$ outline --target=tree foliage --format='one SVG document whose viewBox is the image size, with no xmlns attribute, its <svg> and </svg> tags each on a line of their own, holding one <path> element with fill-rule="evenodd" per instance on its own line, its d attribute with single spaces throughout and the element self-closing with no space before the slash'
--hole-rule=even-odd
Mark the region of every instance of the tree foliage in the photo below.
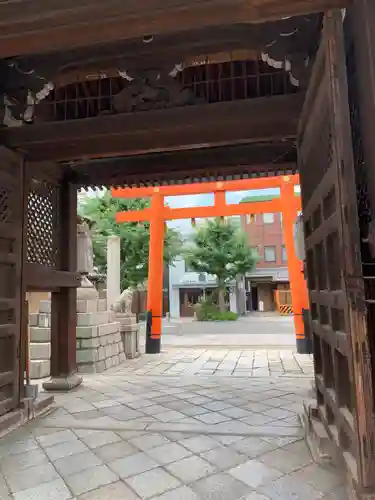
<svg viewBox="0 0 375 500">
<path fill-rule="evenodd" d="M 108 190 L 103 193 L 94 197 L 87 197 L 79 204 L 79 213 L 91 221 L 92 225 L 91 229 L 94 253 L 94 264 L 102 273 L 106 273 L 107 243 L 108 236 L 115 235 L 120 237 L 121 243 L 121 288 L 135 287 L 147 280 L 148 272 L 149 240 L 150 226 L 149 222 L 131 223 L 125 223 L 117 224 L 115 218 L 117 212 L 123 211 L 140 210 L 150 206 L 150 199 L 121 199 L 113 198 Z M 181 241 L 179 233 L 173 230 L 167 229 L 165 235 L 164 260 L 169 263 L 180 253 Z"/>
<path fill-rule="evenodd" d="M 224 221 L 220 218 L 213 220 L 209 220 L 202 226 L 196 230 L 193 236 L 193 246 L 186 254 L 186 259 L 190 267 L 198 272 L 205 272 L 216 276 L 219 293 L 219 301 L 220 309 L 223 310 L 224 306 L 224 293 L 226 286 L 240 275 L 243 275 L 254 267 L 257 260 L 256 254 L 250 248 L 246 234 L 228 219 Z"/>
</svg>

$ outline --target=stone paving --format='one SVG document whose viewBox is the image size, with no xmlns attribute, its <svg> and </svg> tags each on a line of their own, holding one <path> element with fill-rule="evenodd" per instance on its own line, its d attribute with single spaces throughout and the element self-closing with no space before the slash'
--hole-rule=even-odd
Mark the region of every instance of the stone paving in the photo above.
<svg viewBox="0 0 375 500">
<path fill-rule="evenodd" d="M 307 376 L 311 378 L 313 374 L 313 366 L 312 355 L 299 355 L 293 349 L 270 350 L 229 349 L 207 349 L 203 348 L 193 349 L 178 349 L 170 348 L 158 356 L 142 356 L 127 367 L 127 371 L 139 375 L 151 374 L 182 375 L 213 375 L 225 377 L 230 376 L 247 377 L 254 376 L 258 377 L 271 376 Z"/>
<path fill-rule="evenodd" d="M 303 439 L 298 414 L 311 386 L 311 379 L 307 376 L 284 376 L 252 376 L 257 355 L 243 356 L 247 360 L 243 376 L 220 376 L 218 366 L 207 368 L 213 374 L 196 375 L 196 361 L 206 360 L 199 370 L 207 363 L 233 362 L 232 355 L 219 362 L 212 353 L 200 354 L 173 352 L 150 358 L 146 357 L 105 374 L 86 376 L 82 387 L 69 394 L 57 394 L 54 411 L 9 434 L 0 441 L 0 500 L 220 500 L 346 500 L 341 478 L 334 471 L 314 464 Z M 158 374 L 159 363 L 175 366 L 178 371 Z M 180 372 L 180 365 L 184 360 L 191 367 Z M 154 374 L 136 374 L 145 369 Z M 243 357 L 236 354 L 237 364 Z"/>
</svg>

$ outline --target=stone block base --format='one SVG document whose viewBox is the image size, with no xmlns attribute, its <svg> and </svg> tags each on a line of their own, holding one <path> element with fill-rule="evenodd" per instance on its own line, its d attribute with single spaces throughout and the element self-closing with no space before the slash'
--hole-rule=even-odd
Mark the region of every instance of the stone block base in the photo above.
<svg viewBox="0 0 375 500">
<path fill-rule="evenodd" d="M 120 323 L 120 328 L 124 352 L 127 359 L 134 359 L 140 356 L 139 335 L 139 325 L 136 321 L 135 315 L 129 315 L 125 313 L 116 313 L 116 318 Z"/>
<path fill-rule="evenodd" d="M 34 380 L 36 379 L 40 379 L 49 377 L 50 373 L 50 360 L 30 360 L 30 378 Z"/>
<path fill-rule="evenodd" d="M 120 324 L 116 319 L 115 312 L 106 310 L 107 304 L 106 299 L 98 298 L 95 290 L 89 287 L 77 290 L 77 326 L 76 330 L 77 348 L 77 372 L 82 373 L 100 373 L 110 368 L 117 366 L 125 361 L 124 347 L 120 331 Z M 30 375 L 31 379 L 47 378 L 50 374 L 51 338 L 51 304 L 48 300 L 40 301 L 40 311 L 29 315 L 30 349 Z M 69 382 L 65 381 L 62 389 L 59 388 L 62 380 L 46 382 L 46 390 L 69 390 Z"/>
<path fill-rule="evenodd" d="M 83 326 L 77 328 L 77 366 L 79 373 L 100 373 L 110 368 L 117 366 L 125 360 L 125 356 L 120 331 L 120 324 L 117 322 L 111 322 L 109 323 L 101 324 L 94 327 L 87 327 L 87 332 Z M 109 315 L 106 319 L 112 319 Z"/>
</svg>

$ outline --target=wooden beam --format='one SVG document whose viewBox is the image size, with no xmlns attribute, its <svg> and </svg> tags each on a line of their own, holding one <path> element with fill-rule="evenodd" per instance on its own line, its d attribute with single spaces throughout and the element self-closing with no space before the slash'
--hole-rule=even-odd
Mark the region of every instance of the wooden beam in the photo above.
<svg viewBox="0 0 375 500">
<path fill-rule="evenodd" d="M 162 186 L 155 188 L 151 187 L 129 188 L 124 188 L 112 189 L 112 196 L 118 198 L 132 198 L 149 197 L 157 192 L 164 196 L 187 195 L 191 195 L 209 193 L 220 191 L 233 191 L 252 190 L 274 188 L 280 188 L 283 183 L 283 177 L 279 176 L 273 177 L 244 180 L 209 182 L 201 184 L 184 184 L 180 186 Z M 299 185 L 299 175 L 288 176 L 288 182 L 294 185 Z"/>
<path fill-rule="evenodd" d="M 76 288 L 80 286 L 80 277 L 79 273 L 56 270 L 48 268 L 42 265 L 29 263 L 25 265 L 25 273 L 26 287 L 28 291 L 45 290 L 56 290 L 63 288 L 71 287 Z"/>
<path fill-rule="evenodd" d="M 62 161 L 79 160 L 86 158 L 111 157 L 136 154 L 227 144 L 294 138 L 296 134 L 298 118 L 303 103 L 303 94 L 292 94 L 246 100 L 199 105 L 152 111 L 113 115 L 80 120 L 39 124 L 0 132 L 0 139 L 13 148 L 22 149 L 28 161 Z"/>
<path fill-rule="evenodd" d="M 105 3 L 93 0 L 89 3 L 84 0 L 67 0 L 62 8 L 61 3 L 55 0 L 26 0 L 19 2 L 0 2 L 0 59 L 17 55 L 44 53 L 127 39 L 141 38 L 148 34 L 157 35 L 187 31 L 199 28 L 209 28 L 226 24 L 261 23 L 286 17 L 324 11 L 336 7 L 342 7 L 348 4 L 347 0 L 257 0 L 223 0 L 187 1 L 183 3 L 177 0 L 147 0 L 141 3 L 132 1 L 119 3 L 115 0 L 107 0 Z"/>
<path fill-rule="evenodd" d="M 231 60 L 254 59 L 259 58 L 259 52 L 277 37 L 278 50 L 289 55 L 298 53 L 305 56 L 316 35 L 319 14 L 314 22 L 312 18 L 308 24 L 305 17 L 295 18 L 296 33 L 290 37 L 280 37 L 280 33 L 285 32 L 285 21 L 280 21 L 258 24 L 223 25 L 210 28 L 209 32 L 204 28 L 158 36 L 150 43 L 145 44 L 142 39 L 120 40 L 94 47 L 90 46 L 69 50 L 18 57 L 17 61 L 22 67 L 35 69 L 37 73 L 52 80 L 56 87 L 79 81 L 86 77 L 89 79 L 99 75 L 113 76 L 118 75 L 118 69 L 126 69 L 130 74 L 144 68 L 157 67 L 170 69 L 178 62 L 184 62 L 187 67 L 203 61 L 214 63 Z"/>
<path fill-rule="evenodd" d="M 81 187 L 99 187 L 128 186 L 132 187 L 137 186 L 179 185 L 183 182 L 194 182 L 199 184 L 211 181 L 220 180 L 244 179 L 265 177 L 269 177 L 277 175 L 294 175 L 297 171 L 297 162 L 279 162 L 263 164 L 231 165 L 207 168 L 193 168 L 190 170 L 185 170 L 178 168 L 178 162 L 172 171 L 162 167 L 157 171 L 133 173 L 124 172 L 113 178 L 109 177 L 105 179 L 101 178 L 92 181 L 90 184 L 84 183 Z"/>
<path fill-rule="evenodd" d="M 234 176 L 244 177 L 261 175 L 270 176 L 276 175 L 280 172 L 285 175 L 295 173 L 297 169 L 296 150 L 294 140 L 270 142 L 255 144 L 242 144 L 222 147 L 204 148 L 152 154 L 148 154 L 100 160 L 93 160 L 76 164 L 71 167 L 77 182 L 80 186 L 89 186 L 100 185 L 113 186 L 132 185 L 140 183 L 153 184 L 173 183 L 178 181 L 197 182 L 201 179 L 207 181 L 213 178 L 220 178 L 227 179 Z"/>
</svg>

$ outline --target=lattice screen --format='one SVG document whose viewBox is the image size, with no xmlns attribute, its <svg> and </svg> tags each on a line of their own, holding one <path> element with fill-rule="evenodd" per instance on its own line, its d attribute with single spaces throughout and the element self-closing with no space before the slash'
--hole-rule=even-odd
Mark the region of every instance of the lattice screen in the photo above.
<svg viewBox="0 0 375 500">
<path fill-rule="evenodd" d="M 8 190 L 4 189 L 5 188 L 0 188 L 0 221 L 2 222 L 6 222 L 9 218 L 10 212 L 9 214 L 9 209 L 8 200 L 9 194 Z"/>
<path fill-rule="evenodd" d="M 58 188 L 45 182 L 32 180 L 30 190 L 28 195 L 27 254 L 28 263 L 41 264 L 51 268 L 58 268 L 59 264 L 58 239 L 59 232 L 58 219 L 59 193 Z"/>
</svg>

